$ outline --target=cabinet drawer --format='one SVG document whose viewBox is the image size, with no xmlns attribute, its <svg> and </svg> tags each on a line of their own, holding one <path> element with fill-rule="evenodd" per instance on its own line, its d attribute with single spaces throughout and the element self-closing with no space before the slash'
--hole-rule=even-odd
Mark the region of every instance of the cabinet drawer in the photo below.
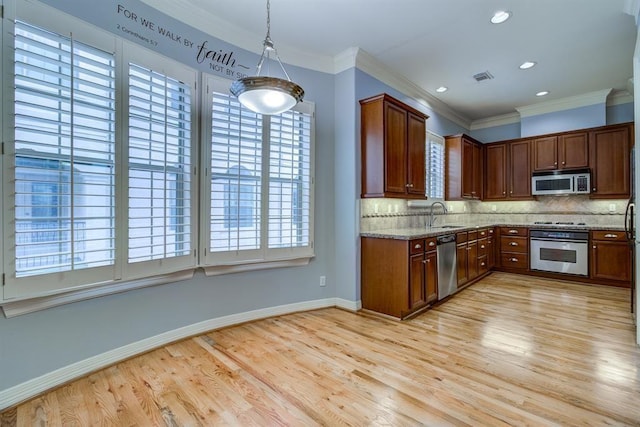
<svg viewBox="0 0 640 427">
<path fill-rule="evenodd" d="M 528 236 L 528 228 L 524 227 L 501 227 L 500 230 L 501 235 L 512 236 Z"/>
<path fill-rule="evenodd" d="M 525 253 L 524 254 L 528 253 L 528 239 L 525 237 L 519 237 L 505 236 L 503 235 L 500 240 L 500 248 L 501 252 Z"/>
<path fill-rule="evenodd" d="M 472 241 L 477 240 L 478 236 L 478 232 L 475 230 L 473 231 L 468 231 L 468 241 Z"/>
<path fill-rule="evenodd" d="M 528 255 L 520 253 L 502 253 L 501 258 L 501 266 L 507 268 L 528 269 Z"/>
<path fill-rule="evenodd" d="M 456 234 L 456 243 L 463 243 L 467 242 L 468 238 L 468 233 L 466 232 L 460 232 Z"/>
<path fill-rule="evenodd" d="M 488 236 L 488 230 L 486 229 L 481 229 L 477 231 L 477 238 L 479 239 L 484 238 Z"/>
<path fill-rule="evenodd" d="M 410 241 L 410 254 L 414 254 L 423 253 L 425 250 L 425 241 L 422 239 L 416 239 Z"/>
<path fill-rule="evenodd" d="M 627 241 L 626 233 L 623 231 L 605 231 L 600 230 L 591 232 L 591 237 L 593 240 L 616 241 Z"/>
<path fill-rule="evenodd" d="M 482 238 L 478 239 L 478 257 L 485 256 L 487 255 L 487 251 L 488 239 L 486 238 Z"/>
<path fill-rule="evenodd" d="M 430 238 L 425 239 L 425 251 L 431 251 L 436 249 L 437 243 L 436 238 L 434 237 Z"/>
<path fill-rule="evenodd" d="M 486 255 L 484 256 L 478 257 L 478 272 L 480 276 L 488 271 L 487 257 Z"/>
</svg>

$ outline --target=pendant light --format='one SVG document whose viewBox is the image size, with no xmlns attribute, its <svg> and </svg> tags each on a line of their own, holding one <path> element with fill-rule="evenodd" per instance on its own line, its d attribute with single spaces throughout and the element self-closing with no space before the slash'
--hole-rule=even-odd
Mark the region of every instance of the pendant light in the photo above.
<svg viewBox="0 0 640 427">
<path fill-rule="evenodd" d="M 290 109 L 303 99 L 304 91 L 299 85 L 291 81 L 278 55 L 270 36 L 270 0 L 267 0 L 267 31 L 263 46 L 263 50 L 256 71 L 256 76 L 247 77 L 234 81 L 230 88 L 231 93 L 238 98 L 239 102 L 247 108 L 257 113 L 271 115 L 279 114 Z M 259 75 L 265 60 L 269 61 L 271 52 L 273 52 L 277 61 L 287 79 Z"/>
</svg>

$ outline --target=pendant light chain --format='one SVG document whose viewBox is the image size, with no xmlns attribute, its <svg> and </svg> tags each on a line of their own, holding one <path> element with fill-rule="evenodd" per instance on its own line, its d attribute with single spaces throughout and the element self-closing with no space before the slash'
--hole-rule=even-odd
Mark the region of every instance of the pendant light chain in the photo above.
<svg viewBox="0 0 640 427">
<path fill-rule="evenodd" d="M 266 38 L 269 39 L 270 39 L 270 0 L 267 0 L 267 33 Z"/>
</svg>

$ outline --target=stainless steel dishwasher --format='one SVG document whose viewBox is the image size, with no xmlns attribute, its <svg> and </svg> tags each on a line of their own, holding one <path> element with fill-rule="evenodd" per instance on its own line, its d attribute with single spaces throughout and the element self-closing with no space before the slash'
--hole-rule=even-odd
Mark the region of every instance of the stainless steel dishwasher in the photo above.
<svg viewBox="0 0 640 427">
<path fill-rule="evenodd" d="M 456 238 L 455 234 L 451 234 L 437 237 L 437 251 L 438 285 L 438 301 L 456 292 L 457 290 L 457 267 L 456 244 Z"/>
</svg>

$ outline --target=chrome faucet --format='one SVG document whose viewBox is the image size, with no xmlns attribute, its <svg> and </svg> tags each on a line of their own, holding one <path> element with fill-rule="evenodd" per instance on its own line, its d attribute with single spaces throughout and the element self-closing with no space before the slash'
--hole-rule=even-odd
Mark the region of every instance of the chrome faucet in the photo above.
<svg viewBox="0 0 640 427">
<path fill-rule="evenodd" d="M 434 218 L 434 209 L 435 205 L 439 205 L 442 206 L 443 212 L 444 215 L 448 212 L 444 203 L 439 201 L 436 201 L 431 204 L 430 216 L 429 217 L 428 227 L 430 228 L 434 225 L 435 221 L 438 218 Z"/>
</svg>

